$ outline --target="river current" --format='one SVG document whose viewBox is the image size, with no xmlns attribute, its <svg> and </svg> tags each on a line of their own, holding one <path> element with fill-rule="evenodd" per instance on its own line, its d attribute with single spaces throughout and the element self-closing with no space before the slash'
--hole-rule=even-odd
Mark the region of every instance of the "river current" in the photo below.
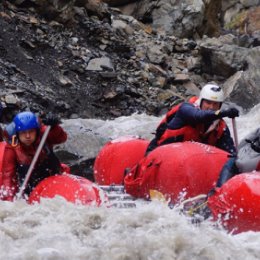
<svg viewBox="0 0 260 260">
<path fill-rule="evenodd" d="M 127 209 L 99 207 L 88 207 L 69 203 L 59 197 L 53 199 L 44 199 L 41 204 L 29 205 L 24 201 L 8 202 L 0 201 L 0 259 L 17 260 L 63 260 L 67 259 L 102 260 L 208 260 L 226 260 L 237 259 L 250 260 L 259 259 L 260 253 L 260 232 L 247 232 L 236 235 L 230 234 L 210 221 L 206 221 L 198 225 L 192 224 L 190 219 L 180 214 L 178 210 L 169 208 L 163 203 L 154 201 L 148 204 L 141 201 L 137 203 L 137 207 Z M 258 105 L 249 112 L 240 116 L 236 121 L 238 136 L 239 140 L 260 126 L 260 105 Z M 122 129 L 127 130 L 132 117 L 123 117 L 120 122 Z M 232 123 L 227 120 L 229 125 L 232 133 Z M 145 132 L 145 115 L 143 115 L 144 124 L 143 128 Z M 135 129 L 132 123 L 130 129 Z M 120 131 L 116 134 L 120 137 Z"/>
</svg>

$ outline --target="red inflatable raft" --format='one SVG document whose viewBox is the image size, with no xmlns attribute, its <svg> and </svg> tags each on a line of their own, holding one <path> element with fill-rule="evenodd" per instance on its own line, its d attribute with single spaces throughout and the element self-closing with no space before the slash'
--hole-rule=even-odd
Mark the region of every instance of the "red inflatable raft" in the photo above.
<svg viewBox="0 0 260 260">
<path fill-rule="evenodd" d="M 94 172 L 95 182 L 100 185 L 122 184 L 123 182 L 125 170 L 127 168 L 132 168 L 137 162 L 143 158 L 149 143 L 149 141 L 131 136 L 127 136 L 125 137 L 121 137 L 112 141 L 108 142 L 101 150 L 97 156 L 94 163 Z"/>
<path fill-rule="evenodd" d="M 161 193 L 174 204 L 180 200 L 189 198 L 201 194 L 205 194 L 209 192 L 218 178 L 221 169 L 228 158 L 228 154 L 222 150 L 212 146 L 194 142 L 184 142 L 160 146 L 151 152 L 136 165 L 125 178 L 124 181 L 126 192 L 135 197 L 148 198 L 151 190 L 155 190 Z"/>
<path fill-rule="evenodd" d="M 235 176 L 225 183 L 221 188 L 217 190 L 215 194 L 208 199 L 208 205 L 213 215 L 214 220 L 219 220 L 226 230 L 235 234 L 247 231 L 260 231 L 260 172 L 254 172 L 252 173 L 245 173 Z"/>
<path fill-rule="evenodd" d="M 40 182 L 31 193 L 28 202 L 31 203 L 40 202 L 40 198 L 52 198 L 58 195 L 64 198 L 68 201 L 74 203 L 79 203 L 85 205 L 99 206 L 104 203 L 107 203 L 107 197 L 103 191 L 103 190 L 93 183 L 85 178 L 78 176 L 65 174 L 63 175 L 57 175 L 49 177 Z"/>
</svg>

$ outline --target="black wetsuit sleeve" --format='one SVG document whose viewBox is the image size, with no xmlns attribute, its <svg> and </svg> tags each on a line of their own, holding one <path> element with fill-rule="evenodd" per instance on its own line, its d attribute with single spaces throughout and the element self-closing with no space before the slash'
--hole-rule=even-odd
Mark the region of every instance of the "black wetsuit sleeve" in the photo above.
<svg viewBox="0 0 260 260">
<path fill-rule="evenodd" d="M 184 102 L 180 107 L 176 114 L 176 115 L 168 124 L 168 128 L 171 129 L 177 129 L 185 125 L 189 125 L 193 126 L 199 123 L 207 123 L 207 124 L 214 121 L 215 120 L 221 118 L 215 114 L 215 111 L 211 110 L 202 110 L 196 107 L 192 104 L 187 102 Z"/>
</svg>

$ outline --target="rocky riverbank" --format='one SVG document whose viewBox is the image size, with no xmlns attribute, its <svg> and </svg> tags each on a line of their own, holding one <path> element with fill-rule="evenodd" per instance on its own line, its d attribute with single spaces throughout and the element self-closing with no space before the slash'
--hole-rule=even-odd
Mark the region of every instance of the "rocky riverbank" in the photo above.
<svg viewBox="0 0 260 260">
<path fill-rule="evenodd" d="M 129 10 L 129 6 L 124 6 L 119 9 L 110 7 L 98 1 L 63 1 L 13 0 L 0 3 L 0 69 L 1 101 L 6 110 L 2 122 L 8 121 L 16 111 L 26 109 L 39 112 L 52 110 L 63 118 L 96 118 L 109 119 L 138 112 L 142 112 L 153 115 L 159 115 L 165 112 L 171 105 L 197 93 L 203 84 L 213 80 L 224 87 L 232 102 L 240 103 L 243 108 L 250 108 L 260 100 L 259 81 L 259 29 L 256 24 L 253 32 L 247 33 L 236 30 L 224 32 L 213 38 L 204 34 L 199 37 L 201 29 L 198 22 L 207 19 L 208 4 L 199 1 L 193 5 L 188 5 L 188 1 L 181 5 L 174 1 L 170 6 L 169 12 L 173 9 L 183 14 L 190 9 L 187 15 L 182 17 L 183 34 L 158 26 L 158 11 L 169 5 L 161 1 L 160 8 L 154 9 L 151 5 L 157 2 L 137 1 L 140 8 L 139 21 L 132 16 L 126 14 Z M 227 1 L 239 3 L 241 12 L 247 10 L 255 14 L 259 13 L 259 7 L 251 3 L 241 7 L 243 1 Z M 140 18 L 147 14 L 140 12 L 150 8 L 153 23 L 142 23 Z M 192 34 L 184 25 L 184 18 L 186 17 L 186 27 L 190 29 L 191 23 L 195 24 L 194 14 L 196 18 L 197 30 Z"/>
<path fill-rule="evenodd" d="M 204 1 L 162 1 L 106 1 L 111 7 L 97 0 L 78 1 L 74 0 L 61 1 L 35 0 L 12 0 L 0 2 L 0 71 L 1 101 L 4 111 L 1 122 L 8 123 L 17 111 L 28 109 L 39 113 L 51 111 L 60 115 L 62 119 L 114 119 L 135 113 L 159 116 L 165 113 L 169 107 L 197 93 L 204 84 L 210 81 L 214 81 L 222 86 L 227 96 L 227 101 L 235 103 L 247 111 L 260 102 L 260 73 L 259 68 L 260 60 L 260 46 L 259 1 L 232 0 L 226 1 Z M 91 127 L 72 120 L 66 120 L 64 125 L 70 133 L 70 138 L 67 143 L 59 149 L 60 155 L 75 166 L 74 170 L 90 169 L 97 152 L 107 139 L 100 133 L 96 133 Z M 91 150 L 87 150 L 79 144 L 83 139 Z"/>
</svg>

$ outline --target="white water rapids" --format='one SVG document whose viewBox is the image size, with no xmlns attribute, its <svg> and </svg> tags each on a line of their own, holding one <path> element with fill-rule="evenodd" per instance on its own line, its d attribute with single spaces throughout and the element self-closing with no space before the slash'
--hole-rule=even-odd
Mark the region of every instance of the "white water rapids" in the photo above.
<svg viewBox="0 0 260 260">
<path fill-rule="evenodd" d="M 23 201 L 17 201 L 13 203 L 0 201 L 0 259 L 17 260 L 61 260 L 65 259 L 104 260 L 214 260 L 226 260 L 237 259 L 250 260 L 259 259 L 260 253 L 260 232 L 248 232 L 235 235 L 229 234 L 225 231 L 215 227 L 209 220 L 197 225 L 191 224 L 189 219 L 179 214 L 177 210 L 170 209 L 162 203 L 154 202 L 146 204 L 140 201 L 134 209 L 99 208 L 76 205 L 66 202 L 61 198 L 43 200 L 39 205 L 28 205 Z M 260 126 L 260 104 L 246 114 L 241 116 L 237 120 L 238 136 L 240 140 Z M 133 124 L 135 115 L 131 117 L 123 117 L 120 122 L 122 128 L 118 128 L 118 136 L 129 128 L 131 132 L 136 128 Z M 151 118 L 142 114 L 143 125 L 138 121 L 138 129 L 146 130 L 145 120 Z M 114 121 L 104 125 L 104 131 L 109 131 Z M 233 127 L 227 119 L 231 132 Z M 106 130 L 105 125 L 109 126 Z"/>
</svg>

